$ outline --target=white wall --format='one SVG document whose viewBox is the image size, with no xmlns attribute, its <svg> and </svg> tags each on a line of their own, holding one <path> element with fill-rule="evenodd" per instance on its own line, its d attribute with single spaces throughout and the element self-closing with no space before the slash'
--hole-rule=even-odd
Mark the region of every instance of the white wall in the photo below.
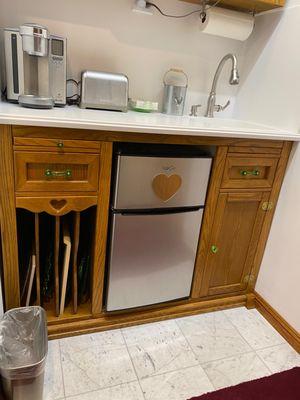
<svg viewBox="0 0 300 400">
<path fill-rule="evenodd" d="M 185 19 L 170 19 L 162 17 L 156 11 L 154 16 L 140 15 L 131 11 L 134 0 L 53 0 L 49 2 L 37 0 L 0 0 L 0 27 L 12 26 L 16 27 L 25 22 L 36 22 L 46 25 L 51 32 L 66 36 L 68 40 L 68 76 L 78 79 L 82 70 L 91 69 L 126 73 L 130 78 L 130 96 L 134 98 L 143 98 L 156 101 L 162 98 L 162 81 L 164 73 L 172 66 L 183 68 L 189 76 L 189 92 L 187 112 L 191 103 L 205 103 L 214 72 L 221 57 L 229 52 L 234 52 L 241 56 L 242 43 L 237 41 L 204 34 L 199 31 L 197 14 Z M 195 5 L 173 0 L 155 0 L 168 13 L 181 14 L 200 8 Z M 236 87 L 228 85 L 228 74 L 224 71 L 218 91 L 226 97 L 217 99 L 223 101 L 236 94 Z M 233 103 L 228 112 L 232 111 Z"/>
<path fill-rule="evenodd" d="M 299 49 L 300 27 L 300 1 L 297 0 L 287 6 L 283 12 L 270 13 L 257 17 L 255 31 L 253 35 L 246 45 L 245 67 L 242 75 L 243 79 L 236 101 L 235 117 L 252 120 L 273 125 L 287 129 L 298 131 L 300 126 L 300 53 Z M 300 187 L 300 146 L 295 146 L 291 157 L 273 222 L 256 289 L 294 328 L 300 331 Z"/>
</svg>

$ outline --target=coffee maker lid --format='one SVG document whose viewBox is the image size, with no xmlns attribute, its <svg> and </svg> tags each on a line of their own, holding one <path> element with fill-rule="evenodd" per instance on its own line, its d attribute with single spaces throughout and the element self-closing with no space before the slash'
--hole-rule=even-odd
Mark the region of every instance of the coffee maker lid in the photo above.
<svg viewBox="0 0 300 400">
<path fill-rule="evenodd" d="M 22 25 L 21 25 L 19 29 L 20 35 L 37 36 L 41 38 L 49 39 L 49 34 L 48 29 L 44 26 L 32 23 L 26 23 Z"/>
</svg>

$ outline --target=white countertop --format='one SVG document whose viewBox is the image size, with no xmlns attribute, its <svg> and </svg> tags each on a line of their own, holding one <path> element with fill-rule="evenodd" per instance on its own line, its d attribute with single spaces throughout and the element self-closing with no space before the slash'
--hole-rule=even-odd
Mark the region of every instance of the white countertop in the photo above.
<svg viewBox="0 0 300 400">
<path fill-rule="evenodd" d="M 281 130 L 268 126 L 245 121 L 231 119 L 195 117 L 184 116 L 182 117 L 170 116 L 158 113 L 148 114 L 139 113 L 130 111 L 126 113 L 106 111 L 81 109 L 76 106 L 67 106 L 63 108 L 56 108 L 49 110 L 43 110 L 24 108 L 18 105 L 5 102 L 0 102 L 0 124 L 39 126 L 84 129 L 112 131 L 130 132 L 161 134 L 184 135 L 224 137 L 259 139 L 292 140 L 299 141 L 300 135 L 295 132 L 290 132 Z"/>
</svg>

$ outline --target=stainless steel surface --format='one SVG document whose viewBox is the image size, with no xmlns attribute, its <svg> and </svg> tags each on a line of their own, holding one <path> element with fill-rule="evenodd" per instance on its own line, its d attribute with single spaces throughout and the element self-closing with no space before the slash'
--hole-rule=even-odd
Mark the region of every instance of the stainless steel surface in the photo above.
<svg viewBox="0 0 300 400">
<path fill-rule="evenodd" d="M 239 82 L 239 76 L 237 66 L 237 59 L 235 55 L 231 54 L 228 54 L 223 57 L 218 66 L 214 77 L 210 94 L 208 100 L 207 104 L 207 108 L 205 116 L 208 117 L 213 118 L 214 114 L 214 110 L 218 112 L 224 110 L 231 102 L 227 102 L 225 106 L 216 105 L 216 89 L 219 77 L 224 66 L 227 60 L 232 60 L 232 66 L 231 73 L 229 81 L 230 85 L 237 85 Z"/>
<path fill-rule="evenodd" d="M 44 371 L 48 347 L 46 313 L 42 308 L 33 306 L 13 309 L 5 313 L 3 318 L 0 323 L 0 335 L 1 339 L 0 356 L 1 361 L 0 368 L 2 379 L 3 389 L 8 400 L 42 400 L 43 396 L 43 391 Z"/>
<path fill-rule="evenodd" d="M 185 72 L 183 70 L 172 68 L 166 72 L 163 79 L 164 85 L 164 92 L 162 112 L 166 114 L 179 116 L 183 115 L 188 84 L 188 78 Z"/>
<path fill-rule="evenodd" d="M 170 214 L 158 215 L 128 215 L 114 214 L 113 219 L 112 244 L 110 251 L 109 281 L 106 307 L 108 311 L 118 310 L 147 305 L 188 297 L 190 292 L 203 209 L 201 210 Z"/>
<path fill-rule="evenodd" d="M 22 38 L 23 51 L 31 55 L 35 56 L 44 57 L 48 55 L 48 44 L 49 34 L 47 28 L 41 25 L 33 24 L 25 24 L 19 27 L 19 31 Z"/>
<path fill-rule="evenodd" d="M 196 116 L 194 117 L 198 116 L 198 109 L 203 105 L 199 104 L 197 105 L 192 105 L 191 107 L 190 116 Z"/>
<path fill-rule="evenodd" d="M 128 107 L 128 78 L 123 74 L 108 73 L 104 72 L 90 71 L 83 71 L 81 79 L 81 97 L 80 108 L 90 108 L 120 111 L 126 112 Z"/>
<path fill-rule="evenodd" d="M 4 29 L 4 35 L 6 70 L 7 90 L 7 99 L 10 101 L 18 102 L 19 96 L 28 95 L 33 97 L 27 97 L 26 106 L 35 108 L 37 105 L 36 98 L 41 97 L 41 103 L 45 103 L 44 98 L 52 98 L 55 105 L 66 105 L 66 39 L 56 36 L 48 34 L 44 27 L 33 28 L 33 24 L 26 24 L 17 29 Z M 47 46 L 40 43 L 47 42 Z M 31 105 L 30 99 L 34 99 Z M 34 50 L 29 50 L 33 46 Z M 50 101 L 47 106 L 50 107 Z M 20 32 L 24 33 L 21 36 Z M 31 39 L 32 43 L 29 43 Z"/>
<path fill-rule="evenodd" d="M 186 207 L 204 204 L 212 160 L 211 158 L 185 158 L 153 157 L 131 156 L 118 156 L 118 164 L 116 182 L 116 188 L 113 207 L 116 209 L 140 209 L 170 207 Z M 166 175 L 166 180 L 171 176 L 175 174 L 181 176 L 182 184 L 176 194 L 167 201 L 161 200 L 155 193 L 152 186 L 153 179 L 160 174 Z"/>
<path fill-rule="evenodd" d="M 32 95 L 20 95 L 18 99 L 19 104 L 25 107 L 34 108 L 49 109 L 54 107 L 54 99 L 51 97 L 44 97 Z"/>
</svg>

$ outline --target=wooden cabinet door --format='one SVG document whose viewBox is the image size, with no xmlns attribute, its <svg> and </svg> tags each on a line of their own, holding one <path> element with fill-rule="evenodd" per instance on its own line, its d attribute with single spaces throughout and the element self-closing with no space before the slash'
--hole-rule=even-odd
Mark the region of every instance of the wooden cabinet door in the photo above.
<svg viewBox="0 0 300 400">
<path fill-rule="evenodd" d="M 208 296 L 238 292 L 247 289 L 253 261 L 266 211 L 262 209 L 263 203 L 268 201 L 269 196 L 269 192 L 249 192 L 245 193 L 220 193 L 218 199 L 206 261 L 201 290 L 201 296 Z"/>
</svg>

